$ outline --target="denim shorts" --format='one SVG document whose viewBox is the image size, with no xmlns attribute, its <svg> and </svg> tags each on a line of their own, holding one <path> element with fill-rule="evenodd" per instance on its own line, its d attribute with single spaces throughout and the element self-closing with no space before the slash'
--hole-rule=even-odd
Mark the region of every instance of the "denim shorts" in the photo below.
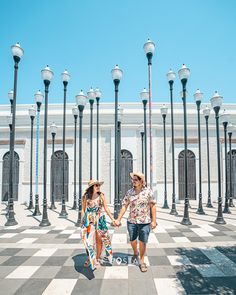
<svg viewBox="0 0 236 295">
<path fill-rule="evenodd" d="M 128 222 L 127 221 L 127 226 L 129 234 L 130 240 L 131 241 L 133 241 L 137 239 L 137 238 L 144 243 L 147 243 L 149 235 L 151 228 L 151 227 L 150 223 L 146 224 L 136 224 Z"/>
</svg>

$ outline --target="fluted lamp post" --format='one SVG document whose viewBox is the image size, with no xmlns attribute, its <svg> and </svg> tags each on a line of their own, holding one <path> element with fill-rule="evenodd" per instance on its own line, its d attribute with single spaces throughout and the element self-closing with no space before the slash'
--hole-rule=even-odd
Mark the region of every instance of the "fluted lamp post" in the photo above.
<svg viewBox="0 0 236 295">
<path fill-rule="evenodd" d="M 13 187 L 13 178 L 14 164 L 14 160 L 15 134 L 15 130 L 16 108 L 16 102 L 17 86 L 18 66 L 21 59 L 24 53 L 23 49 L 21 48 L 19 43 L 17 43 L 11 47 L 11 49 L 14 61 L 14 80 L 13 95 L 12 116 L 12 134 L 10 142 L 11 143 L 10 148 L 10 157 L 9 178 L 9 208 L 7 218 L 7 222 L 4 224 L 7 226 L 12 226 L 18 224 L 16 220 L 15 219 L 14 204 Z"/>
<path fill-rule="evenodd" d="M 219 95 L 217 91 L 216 91 L 214 95 L 211 99 L 211 105 L 215 112 L 216 125 L 216 129 L 217 149 L 217 157 L 218 177 L 218 210 L 217 217 L 215 221 L 216 224 L 225 224 L 225 221 L 223 217 L 222 210 L 222 201 L 221 182 L 221 172 L 220 153 L 220 144 L 219 125 L 219 114 L 220 108 L 222 104 L 222 96 Z"/>
<path fill-rule="evenodd" d="M 211 109 L 207 106 L 203 109 L 203 114 L 205 118 L 206 126 L 206 131 L 207 149 L 207 163 L 208 181 L 208 195 L 206 207 L 210 208 L 214 208 L 213 207 L 211 200 L 211 185 L 210 168 L 210 160 L 209 143 L 209 127 L 208 123 Z"/>
<path fill-rule="evenodd" d="M 39 203 L 38 184 L 38 169 L 39 151 L 39 134 L 40 116 L 40 110 L 43 100 L 44 97 L 41 91 L 37 91 L 34 96 L 37 107 L 36 127 L 36 148 L 35 157 L 36 161 L 35 180 L 35 209 L 33 213 L 33 216 L 37 216 L 41 215 L 41 213 L 39 207 Z"/>
<path fill-rule="evenodd" d="M 13 90 L 10 90 L 8 93 L 8 97 L 10 102 L 11 108 L 11 114 L 13 111 L 13 99 L 14 101 L 13 96 Z"/>
<path fill-rule="evenodd" d="M 205 214 L 202 204 L 202 179 L 201 154 L 201 137 L 200 112 L 201 103 L 203 96 L 203 94 L 198 88 L 194 95 L 194 97 L 196 104 L 197 108 L 198 134 L 198 142 L 199 160 L 199 182 L 199 197 L 198 208 L 196 212 L 197 214 L 201 214 L 201 215 Z"/>
<path fill-rule="evenodd" d="M 121 183 L 121 126 L 123 117 L 123 113 L 124 109 L 120 106 L 118 108 L 118 127 L 117 125 L 118 131 L 118 180 L 117 178 L 118 184 L 118 214 L 122 205 L 122 200 Z"/>
<path fill-rule="evenodd" d="M 114 127 L 115 131 L 115 142 L 114 161 L 114 218 L 116 219 L 118 216 L 118 205 L 119 207 L 118 200 L 118 185 L 117 181 L 118 173 L 118 91 L 119 91 L 118 87 L 121 79 L 122 79 L 123 73 L 121 69 L 120 69 L 118 65 L 117 64 L 111 72 L 112 76 L 113 83 L 114 81 L 115 91 L 115 123 Z"/>
<path fill-rule="evenodd" d="M 148 61 L 148 77 L 149 89 L 148 93 L 149 95 L 148 99 L 149 105 L 149 140 L 150 156 L 149 154 L 150 160 L 150 187 L 152 190 L 153 180 L 153 162 L 152 143 L 152 59 L 155 49 L 155 44 L 149 38 L 146 43 L 145 43 L 143 47 Z"/>
<path fill-rule="evenodd" d="M 83 111 L 87 102 L 87 98 L 84 94 L 82 90 L 81 91 L 76 97 L 79 113 L 79 187 L 78 206 L 78 217 L 77 221 L 76 226 L 80 227 L 81 225 L 82 205 L 82 127 Z"/>
<path fill-rule="evenodd" d="M 229 207 L 235 207 L 235 205 L 233 203 L 233 193 L 232 176 L 232 135 L 235 130 L 235 126 L 231 123 L 229 123 L 228 126 L 229 145 L 229 179 L 229 186 L 230 190 L 229 197 Z"/>
<path fill-rule="evenodd" d="M 142 101 L 143 105 L 144 119 L 144 163 L 145 163 L 144 167 L 145 175 L 145 180 L 147 184 L 147 118 L 146 120 L 147 103 L 149 98 L 149 94 L 145 87 L 140 93 L 140 97 Z"/>
<path fill-rule="evenodd" d="M 29 210 L 34 208 L 33 204 L 33 200 L 32 183 L 32 173 L 33 155 L 33 131 L 34 121 L 36 113 L 34 106 L 33 105 L 30 109 L 29 107 L 29 114 L 31 121 L 31 137 L 30 154 L 30 196 L 28 208 Z"/>
<path fill-rule="evenodd" d="M 90 179 L 94 178 L 93 177 L 93 106 L 96 96 L 96 94 L 92 87 L 91 87 L 89 91 L 88 90 L 87 95 L 90 105 Z"/>
<path fill-rule="evenodd" d="M 10 115 L 7 116 L 7 120 L 9 128 L 9 147 L 11 147 L 12 133 L 12 110 L 10 114 Z M 6 214 L 10 213 L 9 212 L 9 207 L 10 201 L 9 192 L 8 190 L 7 201 L 7 205 L 6 209 L 7 213 Z"/>
<path fill-rule="evenodd" d="M 54 188 L 55 180 L 55 173 L 56 175 L 57 171 L 55 171 L 55 153 L 54 155 L 55 149 L 55 139 L 57 131 L 57 127 L 55 123 L 53 122 L 50 126 L 50 130 L 52 138 L 52 153 L 51 158 L 52 162 L 51 169 L 51 183 L 52 187 L 51 192 L 51 204 L 50 208 L 51 210 L 55 210 L 56 209 L 55 202 L 55 186 Z"/>
<path fill-rule="evenodd" d="M 163 105 L 160 110 L 161 110 L 161 113 L 163 121 L 163 133 L 164 139 L 163 137 L 164 143 L 164 198 L 163 209 L 169 209 L 169 208 L 167 200 L 167 181 L 166 164 L 166 118 L 168 111 L 168 107 L 165 105 Z"/>
<path fill-rule="evenodd" d="M 181 222 L 181 224 L 186 225 L 191 225 L 191 222 L 189 218 L 189 204 L 188 183 L 188 174 L 187 155 L 188 151 L 187 142 L 187 120 L 186 99 L 186 86 L 190 73 L 190 69 L 188 68 L 183 64 L 182 68 L 178 71 L 179 77 L 181 81 L 182 85 L 182 98 L 183 102 L 184 122 L 184 184 L 185 188 L 184 192 L 185 196 L 184 213 L 184 216 Z"/>
<path fill-rule="evenodd" d="M 97 160 L 96 158 L 97 162 L 96 166 L 97 172 L 97 181 L 99 178 L 99 107 L 100 99 L 102 94 L 99 88 L 96 88 L 95 92 L 97 105 L 97 122 L 96 126 L 97 134 L 97 143 L 96 141 L 97 147 Z"/>
<path fill-rule="evenodd" d="M 63 150 L 62 169 L 62 204 L 61 211 L 59 215 L 59 217 L 64 218 L 66 218 L 68 214 L 66 210 L 65 197 L 65 141 L 66 133 L 65 135 L 66 119 L 66 104 L 67 86 L 70 79 L 70 76 L 67 70 L 64 70 L 64 72 L 62 72 L 61 76 L 64 88 L 63 93 L 64 91 L 63 108 Z"/>
<path fill-rule="evenodd" d="M 142 172 L 144 175 L 144 125 L 143 123 L 139 126 L 139 130 L 141 138 L 141 158 L 142 168 Z"/>
<path fill-rule="evenodd" d="M 224 129 L 224 140 L 225 164 L 225 206 L 223 212 L 224 213 L 230 214 L 231 212 L 229 208 L 229 199 L 228 182 L 228 171 L 227 146 L 227 128 L 229 120 L 229 114 L 228 114 L 225 109 L 222 114 L 220 116 L 220 120 L 223 125 Z"/>
<path fill-rule="evenodd" d="M 48 100 L 49 86 L 54 74 L 53 73 L 47 65 L 41 72 L 41 73 L 45 88 L 45 99 L 44 120 L 44 154 L 43 161 L 44 165 L 43 176 L 43 210 L 42 219 L 39 225 L 43 227 L 47 226 L 51 226 L 48 218 L 47 209 L 47 138 L 48 118 Z"/>
<path fill-rule="evenodd" d="M 74 199 L 73 203 L 72 210 L 76 210 L 77 208 L 77 202 L 76 185 L 76 174 L 77 156 L 77 126 L 78 112 L 79 114 L 78 107 L 76 106 L 72 108 L 72 113 L 74 117 Z"/>
</svg>

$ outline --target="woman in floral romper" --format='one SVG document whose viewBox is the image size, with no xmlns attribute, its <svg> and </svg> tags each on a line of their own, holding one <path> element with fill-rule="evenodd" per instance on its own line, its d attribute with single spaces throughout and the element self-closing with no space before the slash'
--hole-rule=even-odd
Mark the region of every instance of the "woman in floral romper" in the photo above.
<svg viewBox="0 0 236 295">
<path fill-rule="evenodd" d="M 83 196 L 82 205 L 83 214 L 82 223 L 82 239 L 86 249 L 88 255 L 88 259 L 83 266 L 90 267 L 93 271 L 100 264 L 101 254 L 104 246 L 106 255 L 110 263 L 112 263 L 112 253 L 111 242 L 106 221 L 104 210 L 110 218 L 113 223 L 114 221 L 113 217 L 107 205 L 104 194 L 100 192 L 100 186 L 104 183 L 94 180 L 90 180 L 87 188 Z"/>
</svg>

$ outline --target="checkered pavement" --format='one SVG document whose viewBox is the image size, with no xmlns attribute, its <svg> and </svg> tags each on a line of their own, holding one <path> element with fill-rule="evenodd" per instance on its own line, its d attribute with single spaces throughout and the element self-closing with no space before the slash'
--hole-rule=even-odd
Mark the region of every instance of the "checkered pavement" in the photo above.
<svg viewBox="0 0 236 295">
<path fill-rule="evenodd" d="M 80 229 L 72 226 L 51 226 L 46 228 L 21 226 L 8 227 L 0 227 L 0 290 L 5 294 L 109 294 L 159 294 L 236 294 L 236 226 L 232 224 L 220 225 L 206 223 L 187 227 L 179 224 L 169 225 L 159 225 L 150 235 L 147 253 L 145 260 L 148 266 L 148 273 L 141 273 L 137 265 L 131 263 L 132 251 L 129 244 L 126 226 L 115 228 L 110 227 L 110 231 L 114 253 L 113 266 L 105 264 L 93 272 L 89 269 L 84 268 L 83 264 L 86 259 L 85 251 L 81 240 Z"/>
</svg>

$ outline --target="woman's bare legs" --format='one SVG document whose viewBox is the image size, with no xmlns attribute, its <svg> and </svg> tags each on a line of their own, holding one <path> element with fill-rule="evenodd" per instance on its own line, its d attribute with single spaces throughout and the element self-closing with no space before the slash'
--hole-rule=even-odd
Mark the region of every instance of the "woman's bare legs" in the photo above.
<svg viewBox="0 0 236 295">
<path fill-rule="evenodd" d="M 97 230 L 96 232 L 96 253 L 97 261 L 99 260 L 101 255 L 102 249 L 102 240 L 101 236 L 98 232 Z"/>
</svg>

